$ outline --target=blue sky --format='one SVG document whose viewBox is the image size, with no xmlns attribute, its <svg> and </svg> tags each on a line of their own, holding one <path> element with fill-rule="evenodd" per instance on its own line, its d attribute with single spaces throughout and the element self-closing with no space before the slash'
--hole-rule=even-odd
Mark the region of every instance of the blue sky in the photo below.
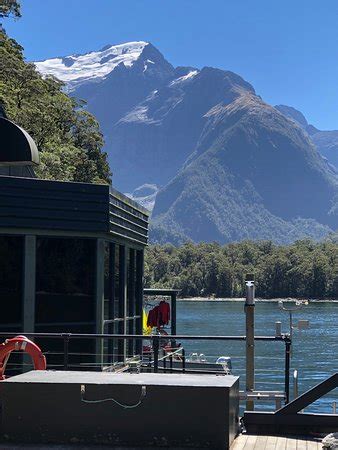
<svg viewBox="0 0 338 450">
<path fill-rule="evenodd" d="M 212 66 L 234 71 L 253 84 L 258 94 L 270 104 L 287 104 L 295 107 L 305 114 L 309 122 L 322 129 L 338 129 L 338 0 L 255 0 L 63 0 L 22 0 L 23 18 L 17 21 L 6 20 L 4 24 L 6 31 L 24 46 L 27 59 L 38 60 L 98 49 L 109 43 L 119 43 L 134 40 L 144 40 L 152 42 L 173 65 L 186 65 L 198 67 Z"/>
</svg>

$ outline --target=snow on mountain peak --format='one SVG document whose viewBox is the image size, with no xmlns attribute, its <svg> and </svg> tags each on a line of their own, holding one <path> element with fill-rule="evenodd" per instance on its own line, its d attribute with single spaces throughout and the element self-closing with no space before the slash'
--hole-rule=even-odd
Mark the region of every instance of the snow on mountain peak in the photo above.
<svg viewBox="0 0 338 450">
<path fill-rule="evenodd" d="M 138 41 L 115 45 L 108 45 L 102 48 L 101 50 L 79 55 L 72 55 L 65 57 L 58 57 L 37 62 L 35 64 L 39 72 L 43 75 L 52 75 L 64 82 L 71 88 L 88 80 L 96 80 L 105 78 L 115 67 L 122 63 L 127 67 L 131 67 L 141 54 L 148 43 L 143 41 Z"/>
<path fill-rule="evenodd" d="M 173 86 L 191 79 L 195 77 L 199 72 L 198 70 L 191 70 L 186 74 L 175 79 L 170 83 L 170 86 Z"/>
</svg>

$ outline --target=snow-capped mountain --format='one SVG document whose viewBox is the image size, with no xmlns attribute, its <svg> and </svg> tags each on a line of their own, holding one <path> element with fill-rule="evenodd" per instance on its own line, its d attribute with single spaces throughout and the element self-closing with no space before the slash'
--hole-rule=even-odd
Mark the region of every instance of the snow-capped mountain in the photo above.
<svg viewBox="0 0 338 450">
<path fill-rule="evenodd" d="M 130 68 L 140 57 L 145 48 L 151 44 L 141 41 L 114 45 L 107 45 L 98 51 L 94 51 L 84 54 L 77 54 L 64 57 L 58 57 L 34 63 L 41 74 L 46 75 L 52 75 L 66 83 L 69 90 L 73 90 L 80 85 L 86 82 L 96 82 L 104 80 L 118 65 L 122 64 L 126 67 Z M 148 70 L 150 66 L 156 63 L 150 59 L 143 60 L 143 71 Z"/>
<path fill-rule="evenodd" d="M 104 47 L 99 51 L 46 60 L 35 64 L 41 73 L 53 75 L 65 82 L 72 95 L 86 101 L 87 107 L 98 119 L 105 136 L 106 146 L 115 186 L 150 209 L 154 206 L 152 214 L 152 240 L 162 242 L 182 242 L 186 240 L 225 242 L 244 239 L 271 239 L 280 243 L 291 242 L 306 236 L 320 238 L 337 227 L 337 175 L 325 160 L 319 156 L 307 129 L 290 119 L 286 111 L 268 106 L 255 92 L 254 87 L 237 74 L 215 68 L 173 67 L 152 44 L 142 41 Z"/>
<path fill-rule="evenodd" d="M 97 117 L 107 141 L 113 125 L 153 91 L 163 84 L 173 79 L 174 69 L 171 64 L 167 62 L 161 53 L 150 43 L 142 41 L 113 45 L 107 45 L 99 51 L 95 51 L 84 54 L 53 58 L 35 63 L 38 70 L 44 75 L 51 74 L 66 83 L 66 89 L 76 97 L 86 100 L 89 110 Z"/>
</svg>

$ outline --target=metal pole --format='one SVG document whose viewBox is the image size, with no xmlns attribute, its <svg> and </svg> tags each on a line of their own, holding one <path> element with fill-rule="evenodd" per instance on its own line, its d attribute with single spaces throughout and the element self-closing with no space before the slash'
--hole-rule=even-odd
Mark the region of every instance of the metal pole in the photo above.
<svg viewBox="0 0 338 450">
<path fill-rule="evenodd" d="M 182 352 L 182 373 L 185 373 L 186 361 L 185 350 L 183 347 Z"/>
<path fill-rule="evenodd" d="M 23 332 L 35 332 L 35 302 L 36 280 L 36 236 L 26 235 L 24 242 L 24 264 L 23 295 L 23 321 L 22 328 Z"/>
<path fill-rule="evenodd" d="M 296 370 L 294 370 L 293 377 L 293 398 L 297 398 L 298 396 L 298 371 Z"/>
<path fill-rule="evenodd" d="M 289 314 L 290 331 L 290 338 L 292 342 L 293 336 L 293 318 L 292 313 L 294 312 L 290 311 Z M 290 347 L 290 359 L 292 356 L 292 350 Z"/>
<path fill-rule="evenodd" d="M 246 275 L 246 301 L 245 305 L 246 323 L 246 392 L 249 393 L 254 391 L 255 385 L 255 371 L 254 358 L 255 354 L 254 331 L 254 319 L 255 297 L 255 292 L 254 277 L 251 275 Z M 250 411 L 254 410 L 254 403 L 253 399 L 248 399 L 246 402 L 246 410 Z"/>
<path fill-rule="evenodd" d="M 70 337 L 69 335 L 65 335 L 64 338 L 64 370 L 68 370 L 69 350 L 69 343 Z"/>
<path fill-rule="evenodd" d="M 288 404 L 290 399 L 290 366 L 291 346 L 291 341 L 289 338 L 285 340 L 285 398 L 285 404 Z"/>
<path fill-rule="evenodd" d="M 154 360 L 154 372 L 157 373 L 158 371 L 158 362 L 159 344 L 159 338 L 154 336 L 153 340 L 153 344 Z"/>
<path fill-rule="evenodd" d="M 166 358 L 166 354 L 164 348 L 163 350 L 163 372 L 166 373 L 166 361 L 167 363 Z"/>
<path fill-rule="evenodd" d="M 177 299 L 176 292 L 171 294 L 171 333 L 172 335 L 176 335 L 177 331 L 177 327 L 176 329 L 177 324 L 177 320 L 176 303 Z M 176 346 L 176 342 L 174 338 L 172 341 L 171 339 L 171 347 L 174 349 Z"/>
</svg>

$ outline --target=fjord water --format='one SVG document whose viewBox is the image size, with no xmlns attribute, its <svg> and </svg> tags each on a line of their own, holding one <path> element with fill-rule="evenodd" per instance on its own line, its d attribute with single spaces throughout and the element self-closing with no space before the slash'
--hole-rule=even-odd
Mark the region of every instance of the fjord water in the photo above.
<svg viewBox="0 0 338 450">
<path fill-rule="evenodd" d="M 309 319 L 310 325 L 307 330 L 293 332 L 293 338 L 291 366 L 291 376 L 296 368 L 299 375 L 299 394 L 303 392 L 317 384 L 338 370 L 338 302 L 318 302 L 314 301 L 293 314 L 293 318 L 295 325 L 299 319 Z M 179 301 L 177 307 L 177 334 L 206 335 L 245 335 L 245 329 L 244 301 L 212 301 Z M 269 390 L 284 390 L 284 367 L 285 347 L 283 342 L 256 342 L 255 351 L 255 371 L 256 389 Z M 204 353 L 210 361 L 215 361 L 220 356 L 230 356 L 232 360 L 233 373 L 240 376 L 241 389 L 245 388 L 245 343 L 233 341 L 224 342 L 208 341 L 185 341 L 184 345 L 188 354 L 192 352 Z M 255 313 L 255 335 L 275 335 L 275 321 L 282 321 L 282 332 L 289 332 L 289 315 L 279 309 L 277 301 L 265 302 L 256 302 Z M 332 413 L 332 403 L 336 400 L 338 408 L 338 388 L 316 402 L 305 411 Z M 259 403 L 261 408 L 274 407 L 271 402 Z M 292 379 L 291 377 L 291 395 L 293 399 Z"/>
</svg>

